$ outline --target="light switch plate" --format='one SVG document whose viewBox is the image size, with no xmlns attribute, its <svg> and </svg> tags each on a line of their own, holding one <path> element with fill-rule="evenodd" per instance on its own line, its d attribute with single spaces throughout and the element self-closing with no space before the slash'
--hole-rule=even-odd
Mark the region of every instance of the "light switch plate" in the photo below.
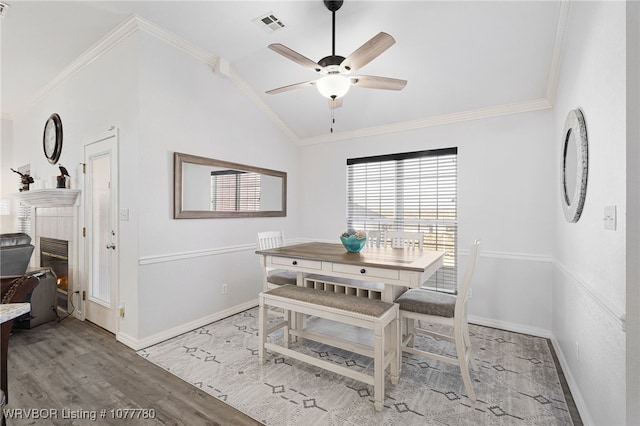
<svg viewBox="0 0 640 426">
<path fill-rule="evenodd" d="M 616 230 L 616 206 L 605 206 L 604 209 L 604 219 L 603 217 L 604 225 L 604 229 L 607 230 Z"/>
<path fill-rule="evenodd" d="M 122 208 L 119 213 L 121 222 L 122 221 L 128 221 L 129 219 L 129 210 L 126 208 Z"/>
</svg>

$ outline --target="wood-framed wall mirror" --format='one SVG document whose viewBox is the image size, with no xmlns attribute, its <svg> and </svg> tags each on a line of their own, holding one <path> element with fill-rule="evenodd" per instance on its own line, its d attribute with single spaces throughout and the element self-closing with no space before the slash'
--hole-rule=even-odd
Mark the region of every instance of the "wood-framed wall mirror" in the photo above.
<svg viewBox="0 0 640 426">
<path fill-rule="evenodd" d="M 174 157 L 174 219 L 232 218 L 237 217 L 286 217 L 287 173 L 279 171 L 175 152 Z"/>
</svg>

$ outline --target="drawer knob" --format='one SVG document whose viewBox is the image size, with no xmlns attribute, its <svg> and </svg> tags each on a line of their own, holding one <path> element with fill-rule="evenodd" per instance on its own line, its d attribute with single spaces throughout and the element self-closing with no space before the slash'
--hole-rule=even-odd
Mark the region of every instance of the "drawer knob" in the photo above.
<svg viewBox="0 0 640 426">
<path fill-rule="evenodd" d="M 360 273 L 364 274 L 365 272 L 366 274 L 366 271 L 363 267 L 360 271 Z"/>
<path fill-rule="evenodd" d="M 294 266 L 297 265 L 298 262 L 294 260 L 292 263 Z"/>
</svg>

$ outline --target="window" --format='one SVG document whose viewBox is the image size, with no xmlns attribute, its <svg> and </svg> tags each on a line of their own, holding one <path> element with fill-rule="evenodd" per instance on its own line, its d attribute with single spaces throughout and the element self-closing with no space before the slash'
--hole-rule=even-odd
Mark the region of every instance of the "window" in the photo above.
<svg viewBox="0 0 640 426">
<path fill-rule="evenodd" d="M 26 205 L 22 203 L 19 203 L 17 209 L 17 232 L 22 232 L 31 235 L 31 214 L 32 210 L 31 207 Z"/>
<path fill-rule="evenodd" d="M 259 211 L 261 191 L 260 174 L 252 172 L 243 172 L 235 170 L 225 170 L 221 171 L 211 172 L 211 211 Z"/>
<path fill-rule="evenodd" d="M 423 286 L 447 292 L 456 292 L 457 281 L 457 148 L 442 149 L 359 158 L 347 159 L 347 226 L 354 229 L 388 231 L 393 230 L 419 232 L 425 232 L 425 248 L 446 251 L 444 265 Z"/>
</svg>

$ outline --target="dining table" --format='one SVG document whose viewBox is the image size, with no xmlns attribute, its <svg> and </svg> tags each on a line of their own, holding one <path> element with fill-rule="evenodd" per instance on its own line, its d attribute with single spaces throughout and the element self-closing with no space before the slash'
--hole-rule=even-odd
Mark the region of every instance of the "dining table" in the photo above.
<svg viewBox="0 0 640 426">
<path fill-rule="evenodd" d="M 297 272 L 297 286 L 304 286 L 305 275 L 320 274 L 326 276 L 354 280 L 379 282 L 384 285 L 381 298 L 384 302 L 392 302 L 408 288 L 419 288 L 443 265 L 444 251 L 412 248 L 372 247 L 366 246 L 359 252 L 348 252 L 341 243 L 307 242 L 268 249 L 259 250 L 255 253 L 263 256 L 263 267 L 289 270 Z"/>
<path fill-rule="evenodd" d="M 8 402 L 8 383 L 7 374 L 8 370 L 7 365 L 8 345 L 9 337 L 11 330 L 11 326 L 10 322 L 14 319 L 22 315 L 30 312 L 32 306 L 27 302 L 22 303 L 8 303 L 4 304 L 0 303 L 0 327 L 1 331 L 0 358 L 0 389 L 4 395 L 4 399 L 5 403 Z"/>
</svg>

